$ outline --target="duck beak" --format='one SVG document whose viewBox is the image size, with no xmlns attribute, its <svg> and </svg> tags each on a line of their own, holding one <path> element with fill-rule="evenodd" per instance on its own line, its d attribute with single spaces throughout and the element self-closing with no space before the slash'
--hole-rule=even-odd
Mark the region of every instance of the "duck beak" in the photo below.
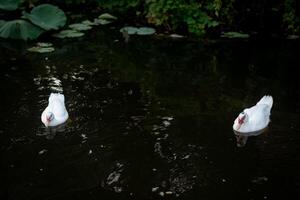
<svg viewBox="0 0 300 200">
<path fill-rule="evenodd" d="M 240 129 L 242 124 L 238 123 L 237 126 L 237 130 L 239 130 Z"/>
</svg>

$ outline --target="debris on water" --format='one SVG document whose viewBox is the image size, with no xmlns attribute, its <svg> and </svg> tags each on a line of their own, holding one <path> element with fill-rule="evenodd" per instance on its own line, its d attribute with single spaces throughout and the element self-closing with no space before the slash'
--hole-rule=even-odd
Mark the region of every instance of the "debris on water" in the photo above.
<svg viewBox="0 0 300 200">
<path fill-rule="evenodd" d="M 159 187 L 153 187 L 152 190 L 152 192 L 157 192 L 159 189 Z"/>
<path fill-rule="evenodd" d="M 153 168 L 152 171 L 154 171 L 154 172 L 158 170 L 155 168 Z"/>
<path fill-rule="evenodd" d="M 224 184 L 226 181 L 226 179 L 223 178 L 222 181 Z"/>
<path fill-rule="evenodd" d="M 38 154 L 41 155 L 47 152 L 49 150 L 44 149 L 40 151 L 39 150 Z"/>
<path fill-rule="evenodd" d="M 92 154 L 92 150 L 89 150 L 88 154 L 91 155 Z"/>
<path fill-rule="evenodd" d="M 171 191 L 166 191 L 165 194 L 168 195 L 172 195 L 174 193 Z"/>
</svg>

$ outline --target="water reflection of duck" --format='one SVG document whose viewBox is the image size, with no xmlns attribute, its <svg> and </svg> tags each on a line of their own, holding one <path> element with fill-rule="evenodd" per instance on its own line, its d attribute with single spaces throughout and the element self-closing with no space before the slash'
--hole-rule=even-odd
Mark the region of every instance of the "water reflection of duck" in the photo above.
<svg viewBox="0 0 300 200">
<path fill-rule="evenodd" d="M 67 120 L 69 116 L 65 106 L 65 99 L 63 94 L 55 93 L 51 93 L 49 98 L 49 102 L 48 105 L 43 112 L 41 116 L 41 119 L 45 126 L 56 126 L 62 124 Z"/>
<path fill-rule="evenodd" d="M 272 96 L 263 96 L 257 104 L 249 108 L 244 109 L 244 111 L 240 113 L 234 122 L 233 127 L 237 140 L 238 147 L 239 146 L 244 146 L 246 143 L 248 137 L 251 136 L 255 136 L 261 134 L 265 130 L 268 125 L 270 121 L 270 112 L 273 104 L 273 100 Z"/>
</svg>

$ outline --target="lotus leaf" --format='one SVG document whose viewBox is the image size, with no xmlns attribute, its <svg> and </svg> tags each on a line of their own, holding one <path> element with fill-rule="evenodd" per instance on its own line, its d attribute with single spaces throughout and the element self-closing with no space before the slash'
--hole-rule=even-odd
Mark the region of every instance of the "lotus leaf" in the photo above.
<svg viewBox="0 0 300 200">
<path fill-rule="evenodd" d="M 19 7 L 20 3 L 24 0 L 1 0 L 0 3 L 0 9 L 7 10 L 15 10 Z"/>
<path fill-rule="evenodd" d="M 44 32 L 44 30 L 24 20 L 15 20 L 11 21 L 5 22 L 0 26 L 0 37 L 6 38 L 17 39 L 21 39 L 25 40 L 30 39 L 36 39 L 40 34 Z"/>
<path fill-rule="evenodd" d="M 113 20 L 116 20 L 118 18 L 108 13 L 103 13 L 105 14 L 102 14 L 97 18 L 111 21 Z"/>
<path fill-rule="evenodd" d="M 47 47 L 36 46 L 32 47 L 28 49 L 27 50 L 31 52 L 46 53 L 53 52 L 55 50 L 54 47 Z"/>
<path fill-rule="evenodd" d="M 29 13 L 23 12 L 23 16 L 28 19 L 34 24 L 46 30 L 50 30 L 52 29 L 56 30 L 59 28 L 64 26 L 66 22 L 66 18 L 67 19 L 65 14 L 62 10 L 55 6 L 48 4 L 43 4 L 31 9 L 33 10 Z"/>
<path fill-rule="evenodd" d="M 226 32 L 222 34 L 221 37 L 232 38 L 249 38 L 249 34 L 245 34 L 237 32 Z"/>
<path fill-rule="evenodd" d="M 151 35 L 155 33 L 155 29 L 154 28 L 146 27 L 142 27 L 138 29 L 137 34 L 140 35 Z"/>
<path fill-rule="evenodd" d="M 128 26 L 121 28 L 120 31 L 122 33 L 126 32 L 127 34 L 132 35 L 137 33 L 138 29 L 139 28 Z"/>
<path fill-rule="evenodd" d="M 38 42 L 36 45 L 39 47 L 50 47 L 54 45 L 52 43 L 48 43 Z"/>
<path fill-rule="evenodd" d="M 53 37 L 62 38 L 69 38 L 80 37 L 84 35 L 84 33 L 74 30 L 70 29 L 66 30 L 63 30 L 58 33 L 54 34 L 53 33 Z"/>
<path fill-rule="evenodd" d="M 88 30 L 92 28 L 91 26 L 81 23 L 76 23 L 74 24 L 70 24 L 69 27 L 74 30 L 81 31 Z"/>
<path fill-rule="evenodd" d="M 85 20 L 81 22 L 83 23 L 81 24 L 89 25 L 87 26 L 92 26 L 96 24 L 94 23 L 89 20 Z"/>
</svg>

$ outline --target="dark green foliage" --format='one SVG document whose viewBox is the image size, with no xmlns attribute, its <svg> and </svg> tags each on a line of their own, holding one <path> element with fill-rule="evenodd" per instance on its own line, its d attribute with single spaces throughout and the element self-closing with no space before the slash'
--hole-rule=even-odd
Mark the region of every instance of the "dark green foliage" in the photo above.
<svg viewBox="0 0 300 200">
<path fill-rule="evenodd" d="M 286 28 L 288 33 L 293 34 L 299 32 L 299 25 L 300 21 L 299 16 L 296 16 L 296 1 L 294 0 L 285 0 L 284 5 L 283 23 L 285 27 Z"/>
</svg>

